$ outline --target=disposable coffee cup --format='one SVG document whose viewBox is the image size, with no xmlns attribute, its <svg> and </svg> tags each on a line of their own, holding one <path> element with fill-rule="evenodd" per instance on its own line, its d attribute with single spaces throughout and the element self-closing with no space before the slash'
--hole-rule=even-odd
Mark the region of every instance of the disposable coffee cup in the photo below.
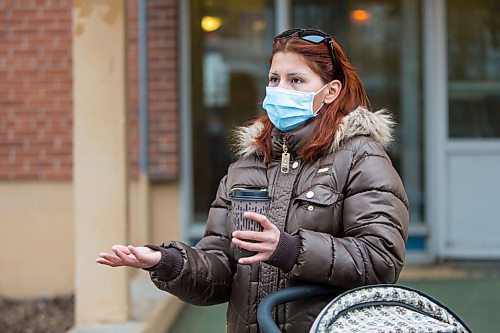
<svg viewBox="0 0 500 333">
<path fill-rule="evenodd" d="M 230 195 L 232 203 L 232 219 L 235 230 L 244 231 L 262 231 L 263 229 L 260 223 L 243 217 L 245 212 L 254 212 L 262 215 L 267 216 L 269 208 L 270 199 L 267 189 L 253 188 L 236 188 L 238 189 L 233 189 Z M 234 254 L 236 260 L 243 257 L 247 257 L 255 255 L 256 253 L 237 247 L 236 246 Z"/>
</svg>

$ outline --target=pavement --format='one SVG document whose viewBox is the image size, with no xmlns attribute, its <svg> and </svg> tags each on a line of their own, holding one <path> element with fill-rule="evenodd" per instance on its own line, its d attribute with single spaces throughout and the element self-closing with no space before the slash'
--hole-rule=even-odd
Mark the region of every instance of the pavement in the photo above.
<svg viewBox="0 0 500 333">
<path fill-rule="evenodd" d="M 155 333 L 161 332 L 173 322 L 183 307 L 183 303 L 175 297 L 160 290 L 152 283 L 147 272 L 140 270 L 134 272 L 130 287 L 130 301 L 131 317 L 129 321 L 122 323 L 82 323 L 70 329 L 67 333 Z M 0 333 L 4 332 L 0 326 Z M 22 331 L 25 332 L 35 332 L 33 331 Z"/>
<path fill-rule="evenodd" d="M 472 262 L 462 261 L 453 261 L 434 264 L 418 265 L 408 265 L 403 269 L 398 284 L 407 286 L 422 291 L 445 305 L 459 316 L 469 327 L 475 333 L 484 333 L 499 332 L 497 318 L 498 320 L 500 305 L 500 261 L 476 261 Z M 227 304 L 215 305 L 217 306 L 202 307 L 190 305 L 185 305 L 168 332 L 184 333 L 192 333 L 201 332 L 206 333 L 225 332 L 225 315 Z"/>
<path fill-rule="evenodd" d="M 461 318 L 474 333 L 486 333 L 499 332 L 497 321 L 500 307 L 500 261 L 478 261 L 464 262 L 450 262 L 431 265 L 409 266 L 403 270 L 398 284 L 406 285 L 424 292 L 446 305 Z"/>
</svg>

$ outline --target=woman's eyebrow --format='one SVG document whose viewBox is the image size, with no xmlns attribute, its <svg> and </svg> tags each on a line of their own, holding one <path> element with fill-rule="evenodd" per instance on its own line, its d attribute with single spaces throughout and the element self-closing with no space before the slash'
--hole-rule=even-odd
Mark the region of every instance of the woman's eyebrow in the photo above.
<svg viewBox="0 0 500 333">
<path fill-rule="evenodd" d="M 301 75 L 307 75 L 307 73 L 305 72 L 293 72 L 285 74 L 288 76 Z M 280 74 L 276 71 L 271 71 L 270 70 L 269 75 L 278 75 Z"/>
</svg>

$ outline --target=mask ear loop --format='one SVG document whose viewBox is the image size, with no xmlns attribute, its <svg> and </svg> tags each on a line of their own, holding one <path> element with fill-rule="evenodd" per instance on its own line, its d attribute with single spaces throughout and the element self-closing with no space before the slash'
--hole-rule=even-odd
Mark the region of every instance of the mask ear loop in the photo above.
<svg viewBox="0 0 500 333">
<path fill-rule="evenodd" d="M 322 103 L 318 109 L 312 114 L 315 116 L 316 116 L 323 107 L 325 104 L 326 106 L 325 102 L 322 102 Z"/>
<path fill-rule="evenodd" d="M 326 103 L 323 101 L 319 108 L 312 114 L 315 116 L 319 113 Z M 323 89 L 331 83 L 332 82 L 329 82 L 323 86 L 320 90 L 315 93 L 315 96 L 320 93 Z"/>
</svg>

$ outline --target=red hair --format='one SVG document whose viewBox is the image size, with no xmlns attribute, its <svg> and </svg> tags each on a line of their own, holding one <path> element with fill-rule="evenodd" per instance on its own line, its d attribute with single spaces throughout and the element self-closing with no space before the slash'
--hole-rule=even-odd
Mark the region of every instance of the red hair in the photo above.
<svg viewBox="0 0 500 333">
<path fill-rule="evenodd" d="M 326 43 L 314 44 L 294 36 L 287 38 L 274 40 L 270 63 L 277 52 L 294 52 L 304 57 L 308 66 L 321 77 L 324 84 L 338 79 L 343 85 L 339 95 L 334 102 L 323 107 L 316 117 L 316 127 L 313 135 L 306 145 L 297 152 L 305 161 L 310 161 L 318 158 L 327 153 L 334 139 L 335 133 L 343 117 L 359 106 L 369 107 L 369 100 L 360 79 L 341 48 L 334 40 L 335 69 Z M 256 145 L 262 152 L 266 162 L 270 162 L 272 150 L 271 135 L 274 126 L 265 114 L 256 120 L 263 124 L 263 130 L 256 139 Z"/>
</svg>

